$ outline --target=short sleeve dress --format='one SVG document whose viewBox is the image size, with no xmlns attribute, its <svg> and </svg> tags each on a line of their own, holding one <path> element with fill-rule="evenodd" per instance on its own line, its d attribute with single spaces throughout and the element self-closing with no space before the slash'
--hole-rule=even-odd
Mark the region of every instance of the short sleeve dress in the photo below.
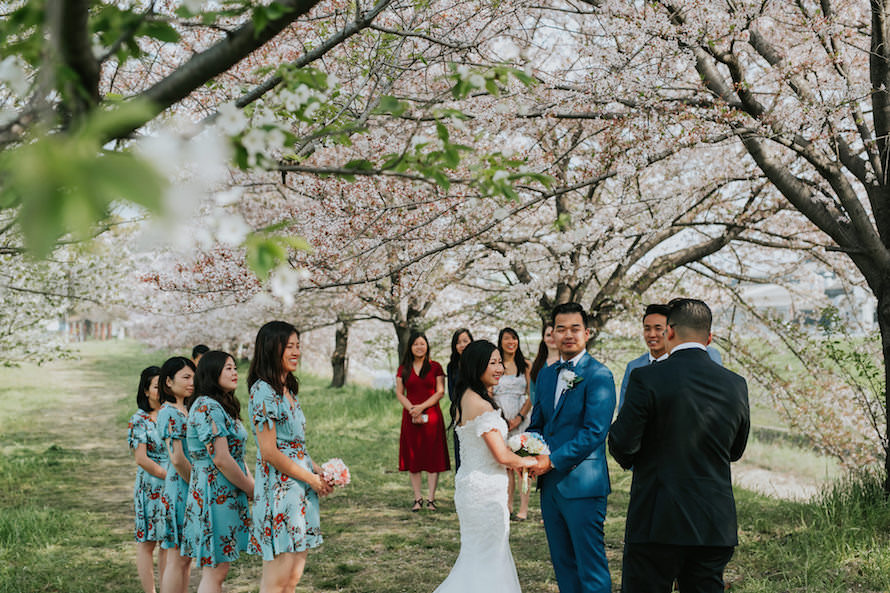
<svg viewBox="0 0 890 593">
<path fill-rule="evenodd" d="M 213 443 L 217 437 L 226 437 L 229 452 L 241 469 L 245 470 L 244 457 L 247 432 L 241 422 L 227 414 L 220 403 L 207 396 L 201 396 L 194 401 L 190 409 L 187 424 L 187 444 L 192 460 L 192 471 L 186 506 L 180 551 L 182 555 L 198 559 L 200 566 L 212 566 L 236 560 L 241 552 L 246 550 L 249 535 L 250 519 L 247 495 L 227 479 L 212 461 Z"/>
<path fill-rule="evenodd" d="M 504 418 L 508 421 L 518 415 L 522 407 L 528 399 L 527 390 L 527 381 L 524 372 L 517 375 L 503 375 L 493 389 L 493 397 L 499 407 Z M 530 422 L 530 412 L 517 427 L 509 431 L 507 438 L 520 434 L 525 431 Z"/>
<path fill-rule="evenodd" d="M 414 424 L 407 410 L 403 410 L 402 417 L 399 452 L 399 470 L 414 473 L 424 471 L 434 473 L 450 470 L 450 462 L 446 442 L 444 418 L 439 405 L 435 404 L 426 409 L 423 413 L 427 415 L 427 422 Z M 411 365 L 406 369 L 400 366 L 398 374 L 402 379 L 407 399 L 413 404 L 418 404 L 429 398 L 436 390 L 437 377 L 444 376 L 443 368 L 436 361 L 430 361 L 431 368 L 424 377 L 418 376 Z"/>
<path fill-rule="evenodd" d="M 138 466 L 134 489 L 135 525 L 135 538 L 137 542 L 161 541 L 165 534 L 165 509 L 162 499 L 164 479 L 155 477 L 142 468 Z M 130 419 L 128 425 L 128 445 L 131 450 L 135 451 L 139 444 L 145 444 L 148 458 L 154 461 L 166 469 L 168 465 L 167 451 L 158 431 L 156 423 L 146 411 L 139 410 Z"/>
<path fill-rule="evenodd" d="M 272 465 L 263 461 L 258 449 L 255 476 L 254 503 L 249 553 L 262 555 L 264 561 L 272 561 L 276 555 L 287 552 L 298 552 L 319 546 L 323 540 L 320 528 L 320 511 L 317 493 L 305 483 L 281 473 Z M 298 399 L 294 396 L 294 406 L 283 393 L 278 393 L 265 381 L 259 380 L 250 389 L 249 414 L 255 437 L 257 431 L 274 427 L 276 432 L 276 443 L 279 450 L 308 471 L 313 472 L 312 461 L 306 449 L 305 424 L 306 420 Z"/>
<path fill-rule="evenodd" d="M 180 476 L 170 459 L 168 466 L 162 499 L 166 513 L 166 535 L 162 543 L 162 549 L 177 548 L 181 545 L 182 533 L 189 483 Z M 170 403 L 164 403 L 158 413 L 158 430 L 162 439 L 166 443 L 171 440 L 179 440 L 186 458 L 191 462 L 186 441 L 187 419 L 187 414 Z"/>
</svg>

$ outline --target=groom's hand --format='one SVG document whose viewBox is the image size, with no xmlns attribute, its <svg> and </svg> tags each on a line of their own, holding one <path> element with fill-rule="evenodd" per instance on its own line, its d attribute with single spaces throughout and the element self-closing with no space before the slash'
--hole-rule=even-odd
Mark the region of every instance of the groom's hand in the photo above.
<svg viewBox="0 0 890 593">
<path fill-rule="evenodd" d="M 552 469 L 552 465 L 550 459 L 548 455 L 537 455 L 536 458 L 536 465 L 533 471 L 534 475 L 539 476 L 547 473 Z"/>
</svg>

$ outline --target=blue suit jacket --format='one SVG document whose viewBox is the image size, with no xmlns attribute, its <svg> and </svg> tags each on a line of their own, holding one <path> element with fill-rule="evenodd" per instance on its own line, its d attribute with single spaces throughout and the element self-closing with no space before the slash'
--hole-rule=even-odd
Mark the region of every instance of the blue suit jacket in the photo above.
<svg viewBox="0 0 890 593">
<path fill-rule="evenodd" d="M 649 359 L 649 353 L 647 352 L 641 356 L 632 360 L 627 364 L 620 388 L 618 406 L 619 411 L 624 402 L 626 389 L 628 384 L 628 379 L 632 370 L 650 364 Z"/>
<path fill-rule="evenodd" d="M 610 491 L 605 442 L 615 407 L 615 388 L 613 376 L 606 366 L 585 353 L 575 366 L 574 371 L 582 380 L 575 387 L 564 392 L 554 407 L 557 378 L 556 364 L 540 370 L 536 383 L 537 398 L 527 430 L 541 434 L 551 451 L 550 458 L 553 469 L 539 478 L 539 487 L 546 488 L 555 485 L 564 498 L 607 496 Z"/>
</svg>

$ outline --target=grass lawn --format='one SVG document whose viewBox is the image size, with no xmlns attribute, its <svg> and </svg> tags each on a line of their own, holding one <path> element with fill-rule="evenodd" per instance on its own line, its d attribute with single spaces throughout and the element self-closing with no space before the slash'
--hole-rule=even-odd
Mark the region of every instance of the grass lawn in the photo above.
<svg viewBox="0 0 890 593">
<path fill-rule="evenodd" d="M 45 367 L 0 368 L 0 593 L 51 592 L 138 592 L 132 538 L 132 485 L 136 466 L 125 446 L 126 420 L 135 409 L 135 387 L 140 369 L 164 358 L 130 342 L 84 343 L 79 360 L 58 361 Z M 299 395 L 308 419 L 309 451 L 318 462 L 334 456 L 343 458 L 352 470 L 353 484 L 322 501 L 323 547 L 310 553 L 306 573 L 298 592 L 340 591 L 358 593 L 430 592 L 443 580 L 459 551 L 458 522 L 453 510 L 453 473 L 443 474 L 438 495 L 440 511 L 409 513 L 412 496 L 406 475 L 397 472 L 399 408 L 391 392 L 352 387 L 332 391 L 322 379 L 305 378 Z M 890 590 L 890 510 L 872 481 L 839 485 L 820 502 L 805 503 L 780 501 L 737 490 L 741 543 L 727 573 L 733 592 L 877 592 Z M 511 543 L 524 592 L 557 592 L 536 499 L 532 497 L 532 521 L 512 525 Z M 612 463 L 613 489 L 606 522 L 607 548 L 616 592 L 619 584 L 622 535 L 631 477 Z M 247 554 L 234 565 L 227 582 L 227 591 L 257 591 L 262 563 Z M 246 405 L 243 371 L 238 395 Z M 252 441 L 248 461 L 253 466 Z"/>
</svg>

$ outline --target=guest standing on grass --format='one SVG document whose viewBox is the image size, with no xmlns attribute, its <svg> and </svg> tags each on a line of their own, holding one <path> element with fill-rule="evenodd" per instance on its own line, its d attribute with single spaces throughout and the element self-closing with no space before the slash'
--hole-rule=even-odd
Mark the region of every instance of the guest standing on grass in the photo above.
<svg viewBox="0 0 890 593">
<path fill-rule="evenodd" d="M 470 330 L 465 328 L 460 328 L 453 333 L 451 341 L 451 353 L 450 360 L 446 367 L 446 376 L 449 399 L 453 403 L 456 399 L 455 387 L 459 371 L 459 365 L 462 354 L 464 350 L 473 340 Z M 453 446 L 455 462 L 455 472 L 459 469 L 460 465 L 459 442 L 459 438 L 455 430 L 453 433 Z"/>
<path fill-rule="evenodd" d="M 169 461 L 162 498 L 166 516 L 166 535 L 160 547 L 171 551 L 167 554 L 165 574 L 160 584 L 160 593 L 185 593 L 188 585 L 192 558 L 180 554 L 182 534 L 191 470 L 191 460 L 186 443 L 186 429 L 188 413 L 185 401 L 193 395 L 195 367 L 190 359 L 178 356 L 169 359 L 162 365 L 158 383 L 158 390 L 163 403 L 158 413 L 158 430 L 166 445 Z"/>
<path fill-rule="evenodd" d="M 161 370 L 158 366 L 150 366 L 142 371 L 136 397 L 138 410 L 130 419 L 128 425 L 128 446 L 134 453 L 138 468 L 134 488 L 135 524 L 135 537 L 137 544 L 137 572 L 144 593 L 155 593 L 155 584 L 153 554 L 158 542 L 162 541 L 165 533 L 165 511 L 161 497 L 163 492 L 168 460 L 165 448 L 157 429 L 156 418 L 161 404 L 158 392 L 158 381 Z M 158 559 L 158 581 L 162 581 L 165 571 L 165 551 L 159 548 Z"/>
<path fill-rule="evenodd" d="M 187 446 L 193 460 L 183 531 L 181 553 L 197 560 L 203 571 L 197 593 L 219 593 L 232 561 L 247 549 L 250 523 L 248 497 L 253 496 L 254 481 L 244 463 L 245 446 L 248 434 L 240 419 L 240 404 L 234 393 L 238 382 L 237 369 L 233 357 L 222 351 L 209 351 L 201 357 L 195 379 L 196 398 L 190 403 L 187 427 Z"/>
<path fill-rule="evenodd" d="M 444 373 L 440 364 L 430 360 L 428 339 L 422 333 L 412 332 L 396 376 L 396 396 L 403 409 L 399 453 L 399 471 L 409 471 L 414 497 L 412 512 L 421 511 L 424 503 L 421 492 L 423 470 L 428 472 L 428 490 L 427 509 L 437 510 L 435 495 L 439 473 L 446 471 L 450 468 L 443 415 L 439 403 L 444 395 Z"/>
<path fill-rule="evenodd" d="M 497 384 L 493 385 L 493 397 L 508 425 L 508 438 L 521 433 L 528 426 L 532 405 L 529 395 L 530 383 L 530 366 L 521 350 L 519 334 L 513 329 L 508 327 L 500 331 L 498 337 L 498 348 L 504 368 L 504 373 Z M 508 469 L 509 478 L 508 485 L 508 507 L 511 519 L 519 521 L 527 520 L 529 501 L 529 490 L 520 493 L 520 503 L 518 512 L 513 515 L 513 502 L 518 473 Z"/>
<path fill-rule="evenodd" d="M 705 350 L 711 339 L 711 311 L 703 301 L 692 299 L 671 300 L 666 317 L 667 360 L 638 368 L 630 373 L 625 400 L 608 434 L 609 450 L 624 469 L 634 468 L 626 522 L 621 591 L 625 593 L 669 593 L 676 578 L 682 593 L 719 593 L 724 591 L 723 572 L 737 545 L 737 520 L 731 480 L 731 463 L 741 458 L 746 446 L 750 425 L 746 380 L 713 361 Z"/>
<path fill-rule="evenodd" d="M 255 497 L 249 552 L 264 557 L 260 593 L 293 593 L 302 576 L 309 549 L 317 547 L 322 543 L 318 497 L 328 495 L 333 488 L 322 476 L 322 469 L 313 462 L 306 449 L 306 419 L 297 397 L 299 385 L 293 373 L 297 368 L 300 356 L 299 334 L 293 325 L 280 321 L 273 321 L 264 325 L 258 332 L 248 378 L 250 394 L 249 415 L 258 447 L 257 454 Z"/>
<path fill-rule="evenodd" d="M 548 320 L 543 327 L 537 354 L 531 365 L 530 372 L 530 398 L 534 403 L 536 396 L 536 384 L 539 372 L 544 368 L 558 361 L 560 357 L 556 344 L 553 337 L 553 326 L 552 322 Z"/>
</svg>

